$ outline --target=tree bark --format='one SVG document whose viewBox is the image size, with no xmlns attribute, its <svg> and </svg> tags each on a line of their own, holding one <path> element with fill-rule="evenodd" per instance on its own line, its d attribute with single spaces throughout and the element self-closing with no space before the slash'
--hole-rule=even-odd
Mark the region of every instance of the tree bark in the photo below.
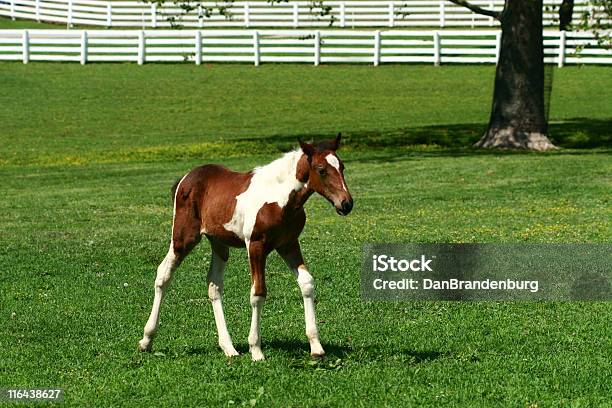
<svg viewBox="0 0 612 408">
<path fill-rule="evenodd" d="M 500 55 L 496 71 L 492 109 L 488 129 L 481 139 L 476 143 L 477 147 L 540 150 L 547 150 L 556 148 L 547 137 L 547 123 L 544 100 L 544 72 L 543 29 L 542 20 L 543 4 L 542 0 L 507 0 L 501 16 L 502 33 Z"/>
<path fill-rule="evenodd" d="M 559 9 L 559 29 L 562 31 L 569 31 L 573 16 L 574 0 L 563 0 Z"/>
</svg>

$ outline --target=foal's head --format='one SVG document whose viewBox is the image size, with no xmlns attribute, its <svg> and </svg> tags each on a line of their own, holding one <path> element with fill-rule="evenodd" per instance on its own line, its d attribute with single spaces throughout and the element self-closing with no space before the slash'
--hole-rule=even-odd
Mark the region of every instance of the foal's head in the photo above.
<svg viewBox="0 0 612 408">
<path fill-rule="evenodd" d="M 344 163 L 337 157 L 336 152 L 340 145 L 341 135 L 339 134 L 335 139 L 321 142 L 316 144 L 311 144 L 300 141 L 301 148 L 307 158 L 308 168 L 304 168 L 304 179 L 307 178 L 309 187 L 324 197 L 333 204 L 338 214 L 342 215 L 346 215 L 350 213 L 353 207 L 353 200 L 351 195 L 348 190 L 344 177 Z"/>
</svg>

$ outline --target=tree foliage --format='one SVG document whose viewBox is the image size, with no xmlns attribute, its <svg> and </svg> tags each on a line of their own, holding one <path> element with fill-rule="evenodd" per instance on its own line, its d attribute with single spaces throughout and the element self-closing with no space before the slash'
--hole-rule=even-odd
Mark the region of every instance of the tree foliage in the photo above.
<svg viewBox="0 0 612 408">
<path fill-rule="evenodd" d="M 589 0 L 589 5 L 580 17 L 575 27 L 576 29 L 588 31 L 592 31 L 597 41 L 599 46 L 612 50 L 612 0 Z"/>
<path fill-rule="evenodd" d="M 205 19 L 217 15 L 223 16 L 227 20 L 232 20 L 233 16 L 232 9 L 235 0 L 231 0 L 215 1 L 214 6 L 204 6 L 201 1 L 183 0 L 142 0 L 145 2 L 158 5 L 162 11 L 162 16 L 170 23 L 172 28 L 182 28 L 182 21 L 185 16 L 196 11 L 198 19 Z M 332 7 L 326 4 L 324 0 L 311 0 L 309 3 L 309 14 L 320 20 L 328 19 L 330 27 L 337 21 L 336 17 L 331 13 Z M 180 9 L 179 13 L 164 13 L 162 7 L 168 3 L 172 3 Z M 290 3 L 292 0 L 266 0 L 266 3 L 271 4 Z"/>
</svg>

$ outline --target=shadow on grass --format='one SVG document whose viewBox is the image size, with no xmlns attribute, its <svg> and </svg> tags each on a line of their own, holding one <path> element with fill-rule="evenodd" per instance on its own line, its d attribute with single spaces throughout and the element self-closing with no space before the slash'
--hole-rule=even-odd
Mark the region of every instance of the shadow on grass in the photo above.
<svg viewBox="0 0 612 408">
<path fill-rule="evenodd" d="M 263 348 L 264 346 L 264 354 L 266 348 L 282 351 L 293 357 L 300 358 L 310 351 L 310 347 L 308 341 L 290 340 L 283 340 L 275 339 L 277 340 L 264 341 Z M 354 351 L 350 346 L 327 344 L 325 344 L 324 348 L 326 352 L 326 357 L 336 359 L 338 358 L 343 359 Z"/>
<path fill-rule="evenodd" d="M 460 124 L 402 128 L 389 130 L 361 130 L 337 129 L 343 133 L 342 157 L 348 162 L 354 161 L 387 163 L 396 161 L 417 160 L 430 157 L 495 156 L 525 154 L 552 155 L 589 155 L 607 153 L 612 150 L 612 120 L 573 119 L 550 125 L 551 139 L 563 149 L 543 153 L 473 148 L 474 144 L 485 130 L 485 124 Z M 236 159 L 261 155 L 267 157 L 295 149 L 298 140 L 322 140 L 335 137 L 336 132 L 253 137 L 240 137 L 180 144 L 171 144 L 115 150 L 82 152 L 74 155 L 60 156 L 35 152 L 32 156 L 20 155 L 0 160 L 0 165 L 41 165 L 45 166 L 78 165 L 98 163 L 139 163 L 159 161 L 192 161 L 196 163 L 223 163 L 230 158 Z"/>
<path fill-rule="evenodd" d="M 439 125 L 432 126 L 403 128 L 384 131 L 356 131 L 337 129 L 343 133 L 343 144 L 347 152 L 364 152 L 381 153 L 364 159 L 376 160 L 377 155 L 389 160 L 404 158 L 411 155 L 420 156 L 461 156 L 515 154 L 530 154 L 530 152 L 473 148 L 473 144 L 480 139 L 486 128 L 486 123 L 471 124 Z M 549 126 L 549 135 L 554 144 L 563 149 L 548 154 L 590 154 L 593 152 L 582 152 L 578 150 L 564 151 L 566 149 L 612 148 L 612 119 L 603 120 L 582 118 L 577 118 L 558 122 L 551 122 Z M 298 139 L 316 141 L 335 137 L 335 134 L 318 134 L 277 135 L 265 137 L 235 139 L 248 145 L 260 146 L 264 145 L 282 151 L 287 151 L 295 147 Z"/>
<path fill-rule="evenodd" d="M 378 361 L 391 358 L 409 365 L 416 365 L 431 362 L 443 357 L 443 353 L 431 350 L 421 351 L 386 346 L 373 345 L 361 347 L 351 345 L 323 344 L 326 354 L 324 358 L 314 360 L 309 357 L 310 348 L 308 342 L 290 339 L 275 339 L 277 340 L 264 341 L 262 345 L 264 354 L 269 355 L 280 353 L 292 360 L 289 366 L 299 369 L 309 368 L 319 370 L 337 370 L 342 368 L 347 361 Z M 180 356 L 197 356 L 222 357 L 222 352 L 218 347 L 196 346 L 190 346 L 177 350 L 166 348 L 161 348 L 148 353 L 142 353 L 136 350 L 128 364 L 128 368 L 137 368 L 142 365 L 144 356 L 150 356 L 150 358 L 176 358 Z M 236 348 L 242 357 L 249 356 L 248 345 L 244 343 L 237 343 Z"/>
<path fill-rule="evenodd" d="M 401 356 L 411 361 L 412 364 L 417 364 L 435 360 L 442 357 L 442 353 L 435 351 L 417 351 L 405 349 L 395 349 L 387 347 L 379 347 L 374 345 L 365 347 L 333 344 L 323 344 L 326 354 L 325 359 L 334 361 L 339 359 L 343 360 L 353 355 L 357 355 L 360 359 L 364 358 L 374 360 L 392 355 Z M 295 358 L 303 358 L 306 353 L 310 350 L 308 342 L 295 340 L 272 340 L 263 344 L 265 354 L 265 348 L 282 351 Z M 384 352 L 380 350 L 384 348 Z"/>
</svg>

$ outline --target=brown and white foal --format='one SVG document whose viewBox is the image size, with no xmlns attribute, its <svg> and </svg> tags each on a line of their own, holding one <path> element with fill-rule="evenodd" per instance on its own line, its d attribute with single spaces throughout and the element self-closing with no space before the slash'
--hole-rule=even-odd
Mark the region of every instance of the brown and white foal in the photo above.
<svg viewBox="0 0 612 408">
<path fill-rule="evenodd" d="M 275 249 L 295 274 L 303 297 L 306 331 L 313 357 L 324 356 L 316 324 L 314 305 L 314 281 L 305 265 L 298 239 L 306 220 L 304 204 L 315 191 L 333 204 L 338 214 L 347 215 L 353 207 L 353 200 L 346 186 L 343 173 L 344 165 L 336 154 L 341 138 L 339 134 L 336 139 L 319 143 L 315 145 L 301 142 L 299 148 L 264 166 L 247 173 L 239 173 L 217 165 L 206 165 L 194 169 L 184 176 L 174 188 L 174 207 L 172 235 L 169 251 L 157 270 L 154 299 L 151 313 L 144 329 L 144 337 L 139 342 L 140 351 L 150 350 L 152 341 L 157 329 L 161 302 L 174 271 L 204 235 L 209 240 L 212 250 L 212 259 L 207 278 L 208 294 L 212 304 L 220 346 L 227 356 L 238 355 L 227 329 L 222 306 L 224 268 L 229 256 L 229 247 L 246 247 L 250 266 L 252 285 L 250 299 L 252 318 L 248 342 L 253 360 L 262 360 L 264 356 L 261 349 L 260 322 L 263 305 L 266 297 L 265 268 L 267 255 Z"/>
</svg>

